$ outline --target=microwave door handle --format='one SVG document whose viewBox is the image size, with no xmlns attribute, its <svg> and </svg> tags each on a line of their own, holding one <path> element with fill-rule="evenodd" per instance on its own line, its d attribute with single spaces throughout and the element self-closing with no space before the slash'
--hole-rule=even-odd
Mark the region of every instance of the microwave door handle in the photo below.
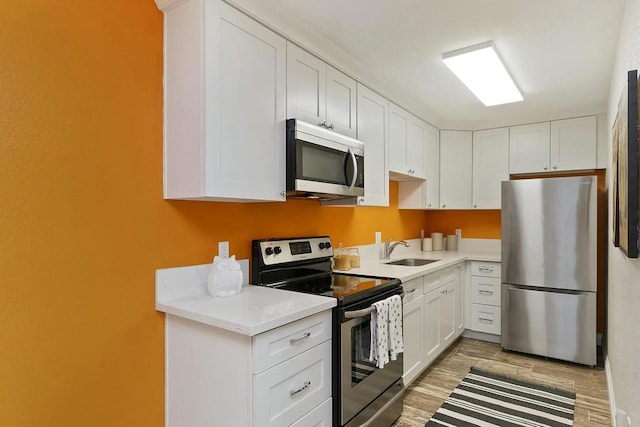
<svg viewBox="0 0 640 427">
<path fill-rule="evenodd" d="M 349 191 L 352 191 L 355 185 L 357 179 L 358 173 L 358 169 L 357 160 L 355 154 L 351 148 L 349 147 L 347 152 L 350 156 L 352 161 L 353 167 L 353 175 L 350 186 L 349 187 Z M 346 163 L 345 165 L 345 177 L 346 175 Z"/>
</svg>

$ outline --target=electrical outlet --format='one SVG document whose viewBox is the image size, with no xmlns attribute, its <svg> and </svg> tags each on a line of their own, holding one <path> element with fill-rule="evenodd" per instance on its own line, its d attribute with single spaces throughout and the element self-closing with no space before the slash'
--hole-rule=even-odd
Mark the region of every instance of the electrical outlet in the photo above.
<svg viewBox="0 0 640 427">
<path fill-rule="evenodd" d="M 228 258 L 229 256 L 229 243 L 228 241 L 218 242 L 218 256 L 224 258 Z"/>
<path fill-rule="evenodd" d="M 377 244 L 382 243 L 382 232 L 378 232 L 380 231 L 376 232 L 375 233 L 375 243 Z"/>
</svg>

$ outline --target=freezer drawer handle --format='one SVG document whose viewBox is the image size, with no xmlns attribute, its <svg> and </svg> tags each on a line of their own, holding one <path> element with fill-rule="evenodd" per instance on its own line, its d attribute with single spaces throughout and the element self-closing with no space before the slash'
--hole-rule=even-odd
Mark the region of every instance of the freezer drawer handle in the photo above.
<svg viewBox="0 0 640 427">
<path fill-rule="evenodd" d="M 486 272 L 493 272 L 494 268 L 492 267 L 479 267 L 479 271 Z"/>
<path fill-rule="evenodd" d="M 493 323 L 493 319 L 485 318 L 478 318 L 479 321 L 483 321 L 491 323 Z"/>
<path fill-rule="evenodd" d="M 295 338 L 290 338 L 289 342 L 291 343 L 289 344 L 294 344 L 303 340 L 310 337 L 311 336 L 311 332 L 307 332 L 302 335 L 302 336 Z"/>
<path fill-rule="evenodd" d="M 311 384 L 311 382 L 309 381 L 305 381 L 302 387 L 296 390 L 290 390 L 290 395 L 292 396 L 308 388 Z"/>
</svg>

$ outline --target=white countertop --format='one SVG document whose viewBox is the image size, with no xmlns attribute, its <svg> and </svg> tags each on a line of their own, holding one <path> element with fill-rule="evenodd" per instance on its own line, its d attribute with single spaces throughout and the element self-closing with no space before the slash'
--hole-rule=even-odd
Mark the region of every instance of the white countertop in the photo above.
<svg viewBox="0 0 640 427">
<path fill-rule="evenodd" d="M 394 253 L 390 260 L 384 260 L 368 258 L 362 258 L 360 268 L 353 268 L 347 271 L 339 271 L 335 270 L 336 273 L 343 273 L 355 275 L 361 275 L 397 278 L 404 282 L 456 264 L 463 261 L 474 261 L 497 262 L 501 262 L 500 252 L 494 251 L 471 251 L 467 252 L 457 251 L 436 251 L 424 252 L 413 250 L 405 250 Z M 439 261 L 420 266 L 389 265 L 386 263 L 407 258 L 413 258 L 439 260 Z"/>
<path fill-rule="evenodd" d="M 223 298 L 210 296 L 206 289 L 206 280 L 211 264 L 156 270 L 156 310 L 248 336 L 256 335 L 336 306 L 336 299 L 320 296 L 244 284 L 240 293 L 234 296 Z"/>
<path fill-rule="evenodd" d="M 245 284 L 238 295 L 226 298 L 212 297 L 208 294 L 206 283 L 211 264 L 156 270 L 156 310 L 248 336 L 253 336 L 336 306 L 336 299 L 332 298 Z M 390 260 L 379 260 L 374 245 L 361 247 L 361 267 L 343 273 L 358 275 L 397 278 L 404 282 L 467 260 L 480 261 L 500 262 L 500 253 L 496 245 L 467 245 L 468 251 L 443 251 L 421 252 L 416 239 L 409 248 L 398 247 Z M 409 266 L 387 265 L 388 262 L 407 258 L 436 259 L 440 261 L 421 266 Z M 239 260 L 247 282 L 248 260 Z"/>
</svg>

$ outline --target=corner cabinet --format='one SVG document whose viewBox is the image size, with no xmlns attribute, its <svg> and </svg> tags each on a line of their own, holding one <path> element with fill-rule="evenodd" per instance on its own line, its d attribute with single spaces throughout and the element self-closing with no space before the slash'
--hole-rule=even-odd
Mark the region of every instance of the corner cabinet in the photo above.
<svg viewBox="0 0 640 427">
<path fill-rule="evenodd" d="M 473 201 L 472 205 L 473 209 L 501 209 L 501 181 L 509 181 L 509 128 L 500 128 L 473 132 L 473 165 L 472 170 L 473 180 Z"/>
<path fill-rule="evenodd" d="M 365 143 L 365 197 L 358 197 L 357 204 L 363 206 L 389 206 L 389 168 L 388 164 L 389 116 L 389 103 L 387 99 L 358 83 L 357 88 L 357 139 Z"/>
<path fill-rule="evenodd" d="M 287 42 L 287 117 L 299 119 L 315 125 L 323 126 L 342 134 L 356 138 L 356 81 L 323 61 L 300 48 L 292 43 Z"/>
<path fill-rule="evenodd" d="M 163 1 L 155 0 L 164 13 L 165 42 L 164 57 L 164 198 L 169 199 L 236 201 L 285 201 L 286 52 L 285 39 L 222 1 L 212 0 Z"/>
</svg>

